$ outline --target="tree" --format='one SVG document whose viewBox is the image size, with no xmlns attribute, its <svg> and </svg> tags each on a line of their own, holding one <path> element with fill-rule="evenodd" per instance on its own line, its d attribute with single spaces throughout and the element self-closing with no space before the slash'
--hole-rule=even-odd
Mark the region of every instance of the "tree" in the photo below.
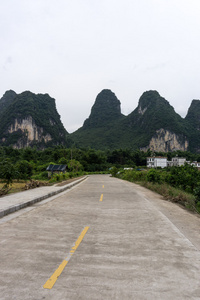
<svg viewBox="0 0 200 300">
<path fill-rule="evenodd" d="M 69 170 L 72 172 L 73 171 L 74 173 L 74 171 L 78 172 L 78 171 L 82 170 L 83 167 L 82 166 L 80 162 L 73 159 L 69 161 L 68 166 Z"/>
<path fill-rule="evenodd" d="M 58 164 L 63 165 L 67 164 L 65 165 L 67 165 L 69 160 L 68 160 L 64 157 L 63 157 L 59 159 Z"/>
<path fill-rule="evenodd" d="M 12 184 L 13 180 L 17 175 L 17 172 L 14 166 L 10 161 L 9 159 L 4 159 L 0 164 L 0 178 L 4 180 L 5 181 L 5 185 L 8 186 L 11 184 Z"/>
<path fill-rule="evenodd" d="M 25 160 L 22 160 L 16 163 L 16 168 L 18 172 L 18 177 L 21 179 L 27 179 L 31 177 L 33 173 L 33 168 L 30 162 L 29 162 Z"/>
<path fill-rule="evenodd" d="M 159 184 L 160 180 L 160 175 L 157 170 L 153 169 L 150 169 L 147 174 L 147 180 L 154 183 L 158 182 Z"/>
</svg>

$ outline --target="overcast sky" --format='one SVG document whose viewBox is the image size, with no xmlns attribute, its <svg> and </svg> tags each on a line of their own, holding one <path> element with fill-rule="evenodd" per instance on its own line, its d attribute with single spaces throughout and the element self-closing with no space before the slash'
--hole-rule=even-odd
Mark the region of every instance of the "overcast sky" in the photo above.
<svg viewBox="0 0 200 300">
<path fill-rule="evenodd" d="M 126 115 L 133 111 L 137 106 L 139 98 L 146 90 L 157 90 L 174 108 L 184 118 L 193 99 L 200 99 L 200 0 L 0 0 L 0 43 L 1 47 L 0 64 L 0 99 L 6 91 L 11 89 L 18 93 L 29 90 L 35 93 L 47 93 L 55 99 L 58 112 L 67 131 L 72 132 L 81 127 L 84 121 L 89 115 L 97 94 L 103 89 L 111 89 L 121 102 L 122 113 Z"/>
</svg>

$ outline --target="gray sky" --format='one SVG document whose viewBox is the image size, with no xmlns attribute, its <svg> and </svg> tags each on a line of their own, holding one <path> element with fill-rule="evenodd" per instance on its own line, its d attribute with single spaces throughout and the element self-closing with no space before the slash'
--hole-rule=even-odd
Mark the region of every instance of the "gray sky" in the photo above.
<svg viewBox="0 0 200 300">
<path fill-rule="evenodd" d="M 98 93 L 103 89 L 111 89 L 121 102 L 122 113 L 126 115 L 133 111 L 137 106 L 139 98 L 146 90 L 157 90 L 175 109 L 183 118 L 186 114 L 192 99 L 200 99 L 200 0 L 0 0 L 0 43 L 1 47 L 0 64 L 0 99 L 6 91 L 11 89 L 18 93 L 29 90 L 35 93 L 47 93 L 56 100 L 57 109 L 63 123 L 68 132 L 72 132 L 81 127 L 85 119 L 89 116 L 91 108 Z"/>
</svg>

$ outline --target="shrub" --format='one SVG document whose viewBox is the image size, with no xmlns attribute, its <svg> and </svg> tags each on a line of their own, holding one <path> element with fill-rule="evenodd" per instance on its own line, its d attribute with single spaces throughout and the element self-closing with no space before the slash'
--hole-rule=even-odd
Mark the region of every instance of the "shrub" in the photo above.
<svg viewBox="0 0 200 300">
<path fill-rule="evenodd" d="M 118 170 L 115 166 L 111 168 L 110 171 L 111 175 L 114 177 L 116 177 Z"/>
<path fill-rule="evenodd" d="M 158 182 L 160 182 L 161 177 L 157 170 L 153 169 L 150 169 L 147 174 L 147 181 L 155 183 Z"/>
<path fill-rule="evenodd" d="M 16 170 L 17 170 L 19 175 L 18 175 L 20 179 L 27 179 L 31 177 L 33 172 L 33 168 L 30 162 L 29 162 L 25 160 L 21 160 L 16 163 Z"/>
<path fill-rule="evenodd" d="M 7 159 L 3 160 L 0 164 L 0 178 L 4 180 L 6 184 L 6 186 L 9 186 L 9 184 L 12 184 L 14 177 L 15 179 L 18 175 L 18 171 L 17 173 L 15 166 L 11 163 L 9 159 Z"/>
<path fill-rule="evenodd" d="M 200 183 L 199 181 L 196 187 L 193 192 L 195 197 L 196 197 L 196 202 L 197 204 L 200 200 Z"/>
<path fill-rule="evenodd" d="M 36 175 L 34 175 L 33 174 L 32 179 L 39 180 L 48 180 L 48 172 L 46 171 L 44 171 Z"/>
</svg>

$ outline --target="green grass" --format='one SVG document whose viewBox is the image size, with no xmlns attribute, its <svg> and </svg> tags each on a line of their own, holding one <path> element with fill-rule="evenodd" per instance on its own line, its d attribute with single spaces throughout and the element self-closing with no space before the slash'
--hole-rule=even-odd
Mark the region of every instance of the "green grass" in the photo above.
<svg viewBox="0 0 200 300">
<path fill-rule="evenodd" d="M 155 183 L 144 180 L 145 174 L 147 172 L 140 172 L 144 174 L 139 174 L 139 171 L 136 177 L 136 172 L 129 172 L 124 176 L 116 176 L 124 180 L 134 182 L 157 193 L 163 196 L 164 198 L 165 199 L 175 203 L 177 203 L 189 210 L 200 214 L 200 203 L 199 201 L 196 205 L 196 200 L 195 196 L 180 189 L 173 187 L 170 185 L 166 183 Z"/>
<path fill-rule="evenodd" d="M 161 184 L 148 182 L 136 182 L 143 186 L 155 192 L 156 192 L 164 197 L 164 199 L 169 200 L 176 203 L 180 204 L 190 210 L 195 211 L 199 213 L 200 212 L 195 206 L 195 196 L 182 190 L 175 188 L 165 183 Z"/>
</svg>

